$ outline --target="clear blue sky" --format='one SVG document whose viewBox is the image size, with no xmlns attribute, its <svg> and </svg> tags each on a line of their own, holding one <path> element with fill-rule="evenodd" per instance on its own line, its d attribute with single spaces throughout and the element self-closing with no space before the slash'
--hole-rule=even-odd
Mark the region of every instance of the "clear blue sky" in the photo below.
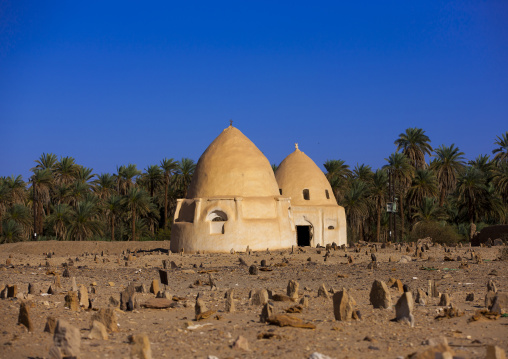
<svg viewBox="0 0 508 359">
<path fill-rule="evenodd" d="M 357 163 L 366 163 L 376 169 L 385 164 L 385 158 L 395 151 L 394 140 L 408 127 L 423 127 L 434 146 L 455 143 L 471 160 L 481 154 L 491 154 L 495 138 L 508 130 L 508 0 L 472 1 L 266 1 L 173 1 L 150 2 L 128 1 L 42 1 L 2 0 L 0 6 L 0 176 L 21 174 L 26 180 L 35 161 L 44 151 L 74 157 L 79 164 L 94 168 L 94 173 L 114 173 L 119 165 L 133 163 L 143 169 L 165 157 L 198 159 L 207 146 L 229 123 L 229 119 L 265 153 L 271 163 L 278 163 L 294 149 L 294 141 L 320 166 L 328 159 L 344 159 L 352 168 Z"/>
</svg>

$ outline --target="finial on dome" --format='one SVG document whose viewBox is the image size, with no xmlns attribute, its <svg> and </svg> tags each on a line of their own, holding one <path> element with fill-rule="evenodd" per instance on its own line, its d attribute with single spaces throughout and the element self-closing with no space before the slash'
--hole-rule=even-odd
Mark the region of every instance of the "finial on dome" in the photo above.
<svg viewBox="0 0 508 359">
<path fill-rule="evenodd" d="M 298 143 L 295 143 L 295 150 L 299 150 Z"/>
<path fill-rule="evenodd" d="M 233 124 L 233 120 L 231 119 L 229 120 L 230 124 L 230 126 L 231 128 Z"/>
</svg>

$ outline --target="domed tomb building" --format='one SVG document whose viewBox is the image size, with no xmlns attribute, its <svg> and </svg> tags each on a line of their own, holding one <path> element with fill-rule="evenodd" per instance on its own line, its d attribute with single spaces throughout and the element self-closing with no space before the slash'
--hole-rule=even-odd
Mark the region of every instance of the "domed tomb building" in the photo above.
<svg viewBox="0 0 508 359">
<path fill-rule="evenodd" d="M 286 196 L 281 196 L 271 165 L 265 156 L 243 133 L 233 126 L 229 126 L 212 142 L 199 159 L 185 199 L 178 199 L 175 214 L 175 219 L 172 226 L 170 248 L 172 252 L 189 252 L 204 251 L 215 252 L 244 251 L 248 245 L 251 250 L 259 250 L 289 248 L 296 243 L 295 227 L 292 221 L 290 199 Z"/>
<path fill-rule="evenodd" d="M 328 180 L 316 164 L 303 152 L 299 150 L 297 143 L 295 151 L 286 157 L 279 166 L 275 174 L 279 187 L 279 194 L 285 197 L 290 197 L 291 203 L 292 216 L 296 227 L 296 241 L 299 246 L 313 246 L 330 244 L 334 242 L 338 245 L 347 244 L 346 220 L 344 207 L 338 205 Z"/>
</svg>

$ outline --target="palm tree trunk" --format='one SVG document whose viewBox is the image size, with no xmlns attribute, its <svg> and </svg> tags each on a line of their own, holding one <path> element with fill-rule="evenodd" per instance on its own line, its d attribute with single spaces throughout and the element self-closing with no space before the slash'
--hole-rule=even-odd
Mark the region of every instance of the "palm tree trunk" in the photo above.
<svg viewBox="0 0 508 359">
<path fill-rule="evenodd" d="M 37 212 L 38 218 L 38 233 L 39 235 L 43 235 L 43 215 L 42 217 L 43 211 L 43 206 L 42 201 L 39 200 L 38 203 L 38 208 Z"/>
<path fill-rule="evenodd" d="M 380 240 L 380 236 L 381 218 L 381 200 L 379 197 L 378 201 L 377 212 L 377 226 L 376 237 L 376 241 L 379 242 Z"/>
<path fill-rule="evenodd" d="M 167 228 L 168 209 L 168 191 L 169 179 L 170 178 L 166 177 L 165 182 L 164 201 L 164 217 L 163 228 Z"/>
<path fill-rule="evenodd" d="M 443 206 L 445 197 L 445 189 L 443 185 L 443 189 L 442 187 L 441 192 L 439 206 L 441 207 Z"/>
<path fill-rule="evenodd" d="M 132 210 L 132 239 L 130 240 L 134 241 L 136 240 L 135 237 L 135 220 L 136 216 L 135 214 L 136 212 L 134 207 Z"/>
<path fill-rule="evenodd" d="M 114 241 L 115 239 L 114 233 L 115 231 L 115 225 L 114 221 L 115 219 L 114 215 L 112 215 L 111 222 L 111 241 Z"/>
</svg>

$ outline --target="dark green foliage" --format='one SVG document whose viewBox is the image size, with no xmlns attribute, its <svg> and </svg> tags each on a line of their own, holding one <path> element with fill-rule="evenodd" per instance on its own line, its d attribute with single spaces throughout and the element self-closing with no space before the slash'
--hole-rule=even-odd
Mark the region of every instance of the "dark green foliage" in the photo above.
<svg viewBox="0 0 508 359">
<path fill-rule="evenodd" d="M 450 245 L 454 245 L 458 243 L 462 238 L 452 226 L 432 221 L 422 221 L 415 225 L 410 235 L 410 240 L 413 241 L 429 237 L 436 243 Z"/>
</svg>

